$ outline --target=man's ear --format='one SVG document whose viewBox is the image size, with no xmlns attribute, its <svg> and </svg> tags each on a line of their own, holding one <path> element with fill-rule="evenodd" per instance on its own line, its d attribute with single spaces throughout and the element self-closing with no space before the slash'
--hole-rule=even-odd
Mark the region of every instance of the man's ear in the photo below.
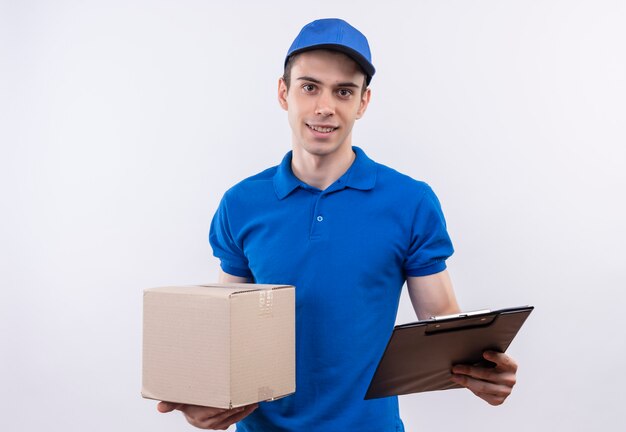
<svg viewBox="0 0 626 432">
<path fill-rule="evenodd" d="M 278 100 L 281 107 L 286 111 L 288 110 L 287 94 L 288 92 L 287 86 L 285 81 L 283 77 L 280 77 L 278 81 Z"/>
<path fill-rule="evenodd" d="M 363 94 L 361 95 L 361 99 L 359 108 L 357 112 L 356 118 L 359 119 L 363 116 L 369 104 L 371 97 L 371 89 L 367 88 Z"/>
</svg>

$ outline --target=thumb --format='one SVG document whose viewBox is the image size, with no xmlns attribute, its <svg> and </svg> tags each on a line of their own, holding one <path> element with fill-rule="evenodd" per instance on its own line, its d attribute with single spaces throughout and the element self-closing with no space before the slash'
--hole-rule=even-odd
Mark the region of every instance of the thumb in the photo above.
<svg viewBox="0 0 626 432">
<path fill-rule="evenodd" d="M 162 402 L 164 401 L 157 403 L 157 410 L 162 413 L 167 413 L 175 410 L 181 407 L 183 405 L 181 404 L 174 403 L 168 402 Z"/>
</svg>

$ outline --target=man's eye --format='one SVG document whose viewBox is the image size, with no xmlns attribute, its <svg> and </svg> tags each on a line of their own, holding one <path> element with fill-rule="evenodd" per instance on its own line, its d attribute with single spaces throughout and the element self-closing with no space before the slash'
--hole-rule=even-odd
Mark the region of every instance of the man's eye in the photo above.
<svg viewBox="0 0 626 432">
<path fill-rule="evenodd" d="M 306 92 L 311 92 L 315 90 L 315 86 L 311 84 L 306 84 L 303 86 L 303 90 Z"/>
<path fill-rule="evenodd" d="M 351 90 L 347 89 L 340 89 L 338 92 L 339 96 L 344 97 L 349 97 L 353 93 Z"/>
</svg>

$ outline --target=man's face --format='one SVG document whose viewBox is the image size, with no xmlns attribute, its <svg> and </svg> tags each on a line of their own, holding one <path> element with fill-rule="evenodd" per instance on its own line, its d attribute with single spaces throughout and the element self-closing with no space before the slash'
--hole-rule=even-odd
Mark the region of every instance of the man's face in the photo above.
<svg viewBox="0 0 626 432">
<path fill-rule="evenodd" d="M 290 88 L 288 90 L 283 79 L 279 79 L 278 97 L 281 107 L 287 111 L 292 133 L 294 152 L 302 150 L 315 156 L 326 156 L 352 147 L 351 134 L 354 122 L 364 114 L 370 99 L 370 89 L 362 93 L 365 77 L 357 64 L 344 54 L 325 50 L 315 50 L 299 54 L 292 67 Z"/>
</svg>

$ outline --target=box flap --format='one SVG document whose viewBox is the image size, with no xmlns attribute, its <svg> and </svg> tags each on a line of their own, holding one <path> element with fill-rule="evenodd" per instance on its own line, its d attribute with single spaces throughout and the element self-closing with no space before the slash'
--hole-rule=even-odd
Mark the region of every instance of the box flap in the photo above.
<svg viewBox="0 0 626 432">
<path fill-rule="evenodd" d="M 289 288 L 292 286 L 286 285 L 256 284 L 233 283 L 227 284 L 219 284 L 204 284 L 184 286 L 170 286 L 150 288 L 144 290 L 144 294 L 150 292 L 157 292 L 165 294 L 183 294 L 190 295 L 209 296 L 219 298 L 227 298 L 234 294 L 251 291 L 270 290 Z"/>
</svg>

